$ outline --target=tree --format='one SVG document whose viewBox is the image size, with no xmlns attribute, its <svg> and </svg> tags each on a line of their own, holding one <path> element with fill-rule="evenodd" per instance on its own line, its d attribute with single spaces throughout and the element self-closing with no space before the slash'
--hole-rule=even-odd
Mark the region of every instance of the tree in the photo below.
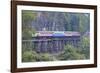
<svg viewBox="0 0 100 73">
<path fill-rule="evenodd" d="M 22 62 L 31 62 L 36 61 L 37 53 L 32 51 L 23 51 L 22 56 Z"/>
<path fill-rule="evenodd" d="M 89 31 L 90 27 L 90 15 L 88 14 L 80 14 L 76 16 L 80 17 L 79 18 L 79 32 L 83 33 L 82 34 L 87 31 Z"/>
<path fill-rule="evenodd" d="M 86 57 L 86 59 L 89 59 L 90 57 L 90 41 L 89 37 L 87 37 L 83 36 L 81 42 L 81 53 L 83 53 Z"/>
<path fill-rule="evenodd" d="M 84 54 L 82 54 L 77 51 L 78 49 L 71 45 L 66 45 L 63 52 L 60 54 L 60 60 L 74 60 L 85 59 L 85 58 Z"/>
<path fill-rule="evenodd" d="M 32 24 L 31 23 L 33 19 L 34 21 L 36 17 L 36 13 L 32 11 L 27 10 L 23 10 L 22 13 L 22 36 L 24 39 L 28 39 L 32 37 L 32 34 L 35 34 L 35 29 L 32 28 Z"/>
</svg>

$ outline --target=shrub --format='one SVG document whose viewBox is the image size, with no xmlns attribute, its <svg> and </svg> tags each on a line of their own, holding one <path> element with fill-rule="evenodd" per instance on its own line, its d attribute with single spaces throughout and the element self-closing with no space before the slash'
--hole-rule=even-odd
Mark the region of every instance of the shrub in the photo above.
<svg viewBox="0 0 100 73">
<path fill-rule="evenodd" d="M 37 59 L 37 61 L 53 61 L 54 59 L 55 58 L 51 55 L 47 53 L 43 53 L 39 54 L 39 57 Z"/>
<path fill-rule="evenodd" d="M 82 54 L 76 51 L 79 50 L 71 45 L 66 45 L 63 52 L 58 56 L 60 56 L 59 59 L 62 60 L 74 60 L 85 59 L 85 58 L 84 54 Z"/>
<path fill-rule="evenodd" d="M 22 56 L 22 62 L 32 62 L 45 61 L 51 61 L 55 60 L 55 57 L 50 54 L 46 53 L 41 53 L 39 54 L 34 51 L 23 51 Z"/>
<path fill-rule="evenodd" d="M 22 54 L 22 61 L 25 62 L 31 62 L 33 58 L 33 55 L 31 51 L 24 51 Z"/>
<path fill-rule="evenodd" d="M 38 54 L 34 51 L 24 51 L 22 54 L 22 61 L 25 62 L 33 62 L 37 60 Z"/>
<path fill-rule="evenodd" d="M 90 58 L 90 41 L 89 37 L 87 37 L 83 36 L 81 42 L 81 53 L 85 54 L 87 60 L 88 59 Z"/>
</svg>

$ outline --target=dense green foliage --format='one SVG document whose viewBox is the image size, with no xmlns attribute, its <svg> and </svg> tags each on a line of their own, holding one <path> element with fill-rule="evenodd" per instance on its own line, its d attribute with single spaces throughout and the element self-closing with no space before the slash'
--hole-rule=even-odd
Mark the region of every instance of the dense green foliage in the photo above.
<svg viewBox="0 0 100 73">
<path fill-rule="evenodd" d="M 89 44 L 90 46 L 90 41 L 89 37 L 87 37 L 83 36 L 81 42 L 81 53 L 83 53 L 86 57 L 88 60 L 90 57 L 90 48 Z"/>
<path fill-rule="evenodd" d="M 63 52 L 59 55 L 60 60 L 74 60 L 85 59 L 85 58 L 84 54 L 82 54 L 78 51 L 79 50 L 71 45 L 66 45 Z"/>
<path fill-rule="evenodd" d="M 32 36 L 33 33 L 34 35 L 36 31 L 34 30 L 36 29 L 33 29 L 31 24 L 32 20 L 34 20 L 36 16 L 36 13 L 35 13 L 31 11 L 23 10 L 22 13 L 22 35 L 23 39 L 30 39 Z"/>
<path fill-rule="evenodd" d="M 41 61 L 54 61 L 55 60 L 54 56 L 50 55 L 52 54 L 44 53 L 37 53 L 34 51 L 23 51 L 22 56 L 22 61 L 25 62 L 33 62 L 38 61 L 36 62 Z"/>
<path fill-rule="evenodd" d="M 33 20 L 35 19 L 36 15 L 36 13 L 32 11 L 22 10 L 22 20 L 23 24 L 27 24 L 25 25 L 30 26 L 28 24 Z"/>
<path fill-rule="evenodd" d="M 32 51 L 24 51 L 22 55 L 22 61 L 26 62 L 30 62 L 35 61 L 37 60 L 34 60 L 35 57 L 35 53 L 34 56 Z"/>
</svg>

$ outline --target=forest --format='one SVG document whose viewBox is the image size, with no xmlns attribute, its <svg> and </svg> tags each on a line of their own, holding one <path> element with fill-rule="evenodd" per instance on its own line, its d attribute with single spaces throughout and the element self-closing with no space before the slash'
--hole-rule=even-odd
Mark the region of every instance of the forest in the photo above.
<svg viewBox="0 0 100 73">
<path fill-rule="evenodd" d="M 90 57 L 90 33 L 89 35 L 90 31 L 90 14 L 88 13 L 80 13 L 64 12 L 60 12 L 44 11 L 40 11 L 26 10 L 22 10 L 22 62 L 31 62 L 48 61 L 57 61 L 62 60 L 60 61 L 65 60 L 80 60 L 89 59 Z M 75 32 L 79 32 L 80 34 L 80 36 L 79 47 L 76 47 L 70 44 L 65 44 L 63 50 L 57 53 L 50 53 L 46 52 L 42 53 L 43 52 L 37 52 L 33 46 L 31 41 L 29 42 L 28 43 L 23 40 L 30 40 L 34 39 L 31 37 L 35 36 L 37 31 L 63 31 L 68 32 L 66 31 Z M 27 43 L 27 44 L 25 47 L 24 43 Z"/>
</svg>

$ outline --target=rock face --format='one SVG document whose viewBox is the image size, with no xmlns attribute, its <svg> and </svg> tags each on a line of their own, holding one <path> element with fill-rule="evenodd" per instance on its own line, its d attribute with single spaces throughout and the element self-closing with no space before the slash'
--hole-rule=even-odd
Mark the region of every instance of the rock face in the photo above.
<svg viewBox="0 0 100 73">
<path fill-rule="evenodd" d="M 73 24 L 72 28 L 73 30 L 79 27 L 76 24 L 78 24 L 78 18 L 76 18 L 73 16 L 74 20 L 72 20 L 72 23 L 68 23 L 68 18 L 65 16 L 65 13 L 62 12 L 44 12 L 44 11 L 41 11 L 41 12 L 38 11 L 37 16 L 36 16 L 35 20 L 32 21 L 32 26 L 33 26 L 33 28 L 38 31 L 43 31 L 45 27 L 45 30 L 47 30 L 47 31 L 64 31 L 69 29 L 67 29 L 67 26 L 70 27 L 70 25 L 67 25 L 67 24 Z M 74 26 L 76 26 L 74 27 Z M 77 27 L 75 28 L 75 27 Z M 67 13 L 66 13 L 67 14 Z"/>
</svg>

